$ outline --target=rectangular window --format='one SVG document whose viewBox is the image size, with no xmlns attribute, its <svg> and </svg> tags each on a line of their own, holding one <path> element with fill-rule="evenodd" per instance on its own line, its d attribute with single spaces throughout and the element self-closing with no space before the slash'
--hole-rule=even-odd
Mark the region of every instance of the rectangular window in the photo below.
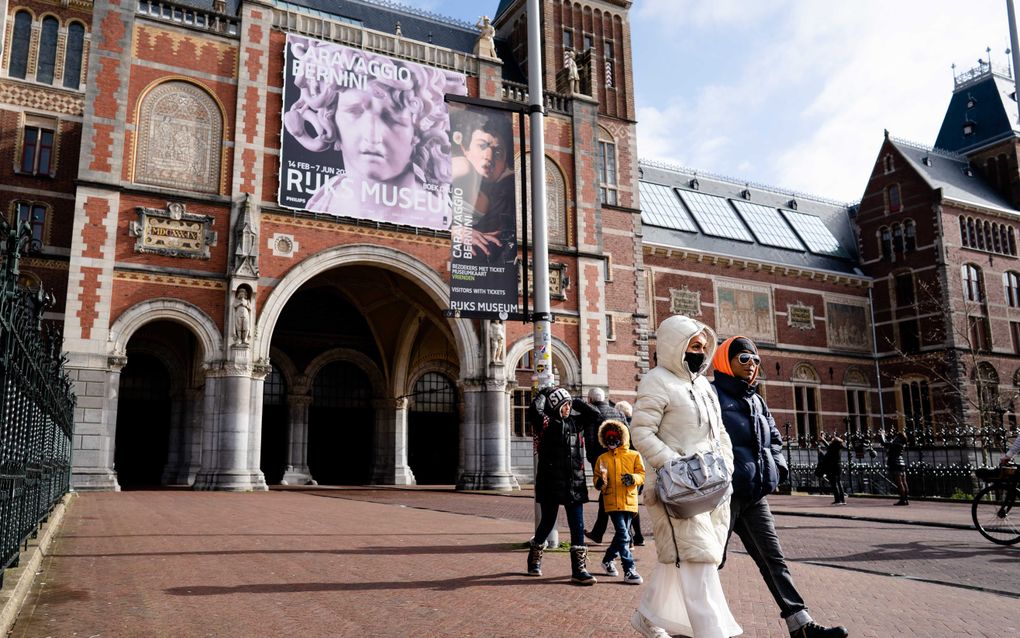
<svg viewBox="0 0 1020 638">
<path fill-rule="evenodd" d="M 516 389 L 513 391 L 512 404 L 512 421 L 513 435 L 519 437 L 532 436 L 533 432 L 528 422 L 527 415 L 527 410 L 532 400 L 532 391 L 529 389 Z"/>
<path fill-rule="evenodd" d="M 599 140 L 598 167 L 600 183 L 600 204 L 618 205 L 617 191 L 617 169 L 615 144 L 609 141 Z"/>
<path fill-rule="evenodd" d="M 896 295 L 896 305 L 899 307 L 912 306 L 915 302 L 913 277 L 912 273 L 902 273 L 897 275 L 895 279 Z"/>
<path fill-rule="evenodd" d="M 612 60 L 615 59 L 614 45 L 612 41 L 604 41 L 604 48 L 605 53 L 604 57 L 608 60 Z"/>
<path fill-rule="evenodd" d="M 38 246 L 42 245 L 44 238 L 46 215 L 46 206 L 35 203 L 18 202 L 16 206 L 17 216 L 17 224 L 19 227 L 26 222 L 31 226 L 33 243 Z"/>
<path fill-rule="evenodd" d="M 583 46 L 582 51 L 587 51 L 591 49 L 593 45 L 593 39 L 591 35 L 585 34 L 583 36 Z"/>
<path fill-rule="evenodd" d="M 1013 351 L 1016 354 L 1020 354 L 1020 322 L 1010 322 L 1010 329 Z"/>
<path fill-rule="evenodd" d="M 605 314 L 606 330 L 606 337 L 607 341 L 616 341 L 615 326 L 615 318 L 610 314 Z"/>
<path fill-rule="evenodd" d="M 37 125 L 26 125 L 23 129 L 22 151 L 19 163 L 19 172 L 37 175 L 50 175 L 55 134 L 53 128 L 47 128 Z"/>
<path fill-rule="evenodd" d="M 898 323 L 900 349 L 905 353 L 917 353 L 920 349 L 920 339 L 918 321 L 915 319 L 909 319 Z"/>
<path fill-rule="evenodd" d="M 894 184 L 888 187 L 887 191 L 888 201 L 888 208 L 889 212 L 897 212 L 901 210 L 902 206 L 899 186 Z"/>
<path fill-rule="evenodd" d="M 979 351 L 989 351 L 991 348 L 991 339 L 989 323 L 987 318 L 982 316 L 969 316 L 968 321 L 970 345 L 972 349 Z"/>
<path fill-rule="evenodd" d="M 868 429 L 867 404 L 866 402 L 867 390 L 855 388 L 847 388 L 846 393 L 848 424 L 851 433 L 858 434 L 865 433 Z"/>
<path fill-rule="evenodd" d="M 563 32 L 563 45 L 564 49 L 573 49 L 573 32 L 566 28 Z"/>
<path fill-rule="evenodd" d="M 818 403 L 816 390 L 815 386 L 794 386 L 796 423 L 798 440 L 804 445 L 809 445 L 812 440 L 816 438 L 819 432 L 818 425 L 819 416 L 817 407 Z"/>
<path fill-rule="evenodd" d="M 606 253 L 604 280 L 605 282 L 609 282 L 613 281 L 613 265 L 612 254 Z"/>
<path fill-rule="evenodd" d="M 931 426 L 931 410 L 928 383 L 922 380 L 901 384 L 901 399 L 903 407 L 904 425 L 907 430 L 908 435 L 916 429 Z"/>
</svg>

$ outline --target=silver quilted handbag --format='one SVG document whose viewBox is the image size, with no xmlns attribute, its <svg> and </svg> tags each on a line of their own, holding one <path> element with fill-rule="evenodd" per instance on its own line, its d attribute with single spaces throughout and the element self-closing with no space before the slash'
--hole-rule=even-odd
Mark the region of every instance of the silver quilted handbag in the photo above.
<svg viewBox="0 0 1020 638">
<path fill-rule="evenodd" d="M 665 507 L 669 515 L 679 518 L 689 518 L 714 509 L 732 492 L 731 473 L 728 469 L 716 438 L 714 450 L 676 457 L 657 471 L 656 492 L 658 499 Z"/>
</svg>

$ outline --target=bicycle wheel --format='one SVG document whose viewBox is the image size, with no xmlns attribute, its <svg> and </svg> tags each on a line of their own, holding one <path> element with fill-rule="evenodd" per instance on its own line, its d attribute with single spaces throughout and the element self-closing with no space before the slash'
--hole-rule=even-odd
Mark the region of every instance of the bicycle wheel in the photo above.
<svg viewBox="0 0 1020 638">
<path fill-rule="evenodd" d="M 1014 484 L 991 483 L 976 494 L 972 506 L 972 519 L 978 531 L 987 539 L 994 543 L 1002 545 L 1011 545 L 1020 542 L 1020 508 L 1014 506 L 1020 505 L 1018 489 Z"/>
</svg>

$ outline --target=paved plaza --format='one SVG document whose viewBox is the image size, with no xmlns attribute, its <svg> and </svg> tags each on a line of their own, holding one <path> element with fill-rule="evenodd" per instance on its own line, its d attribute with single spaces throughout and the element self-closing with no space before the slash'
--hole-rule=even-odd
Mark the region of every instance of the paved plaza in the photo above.
<svg viewBox="0 0 1020 638">
<path fill-rule="evenodd" d="M 241 493 L 170 491 L 77 494 L 72 500 L 12 633 L 13 637 L 191 637 L 316 636 L 389 637 L 634 636 L 627 622 L 643 589 L 602 575 L 594 588 L 571 587 L 566 553 L 548 553 L 542 578 L 525 577 L 522 543 L 531 535 L 533 503 L 526 495 L 457 493 L 450 490 L 342 488 Z M 889 501 L 853 499 L 847 508 L 830 508 L 826 496 L 771 497 L 797 581 L 818 620 L 847 625 L 855 637 L 999 637 L 1020 635 L 1016 585 L 993 586 L 1015 571 L 1019 549 L 995 547 L 967 528 L 970 513 L 964 505 L 916 503 L 909 508 L 894 508 Z M 730 605 L 748 638 L 776 638 L 788 635 L 755 567 L 744 553 L 735 550 L 721 576 Z M 1004 571 L 984 582 L 958 583 L 953 569 L 939 570 L 940 561 L 978 562 Z M 922 552 L 911 566 L 909 547 L 946 533 L 947 553 Z M 635 548 L 639 570 L 650 575 L 654 565 L 654 546 Z M 856 527 L 859 542 L 833 541 L 851 533 Z M 917 569 L 922 576 L 892 572 Z M 595 565 L 601 548 L 592 548 Z"/>
</svg>

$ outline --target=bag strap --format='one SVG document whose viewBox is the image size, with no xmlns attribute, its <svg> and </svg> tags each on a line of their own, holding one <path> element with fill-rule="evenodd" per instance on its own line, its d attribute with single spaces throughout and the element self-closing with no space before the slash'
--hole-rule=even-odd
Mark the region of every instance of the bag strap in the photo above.
<svg viewBox="0 0 1020 638">
<path fill-rule="evenodd" d="M 671 518 L 669 512 L 668 505 L 663 502 L 663 506 L 671 531 L 671 538 L 674 545 L 676 558 L 675 565 L 678 570 L 681 566 L 681 563 L 678 546 L 676 541 L 675 532 Z"/>
</svg>

